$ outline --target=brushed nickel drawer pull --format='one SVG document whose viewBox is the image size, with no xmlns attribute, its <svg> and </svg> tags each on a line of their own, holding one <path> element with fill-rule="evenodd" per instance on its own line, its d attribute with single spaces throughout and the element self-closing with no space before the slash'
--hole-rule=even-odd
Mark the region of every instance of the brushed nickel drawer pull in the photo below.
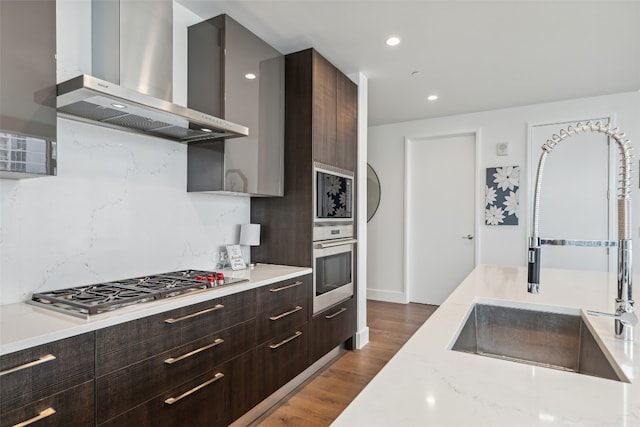
<svg viewBox="0 0 640 427">
<path fill-rule="evenodd" d="M 270 320 L 275 321 L 285 317 L 301 310 L 302 310 L 302 307 L 300 306 L 296 306 L 295 308 L 286 312 L 282 313 L 281 314 L 269 317 Z"/>
<path fill-rule="evenodd" d="M 164 360 L 164 364 L 172 364 L 180 361 L 195 355 L 201 352 L 221 344 L 224 343 L 224 339 L 218 338 L 212 343 L 175 358 L 173 357 Z"/>
<path fill-rule="evenodd" d="M 176 397 L 172 397 L 168 398 L 164 401 L 167 404 L 171 405 L 183 399 L 215 382 L 224 377 L 224 374 L 218 371 L 213 378 L 201 384 L 182 394 Z"/>
<path fill-rule="evenodd" d="M 25 427 L 50 416 L 56 413 L 55 409 L 51 407 L 49 407 L 40 412 L 37 416 L 14 425 L 13 427 Z"/>
<path fill-rule="evenodd" d="M 277 288 L 272 288 L 271 287 L 270 292 L 278 292 L 294 287 L 295 287 L 300 285 L 304 283 L 301 281 L 294 282 L 294 283 Z"/>
<path fill-rule="evenodd" d="M 1 376 L 32 367 L 43 363 L 51 361 L 56 359 L 56 355 L 48 354 L 43 356 L 38 359 L 10 369 L 0 372 L 0 376 Z"/>
<path fill-rule="evenodd" d="M 217 304 L 217 305 L 211 308 L 207 309 L 194 313 L 178 318 L 170 318 L 165 320 L 164 322 L 170 324 L 171 324 L 185 320 L 205 314 L 224 308 L 224 304 Z"/>
<path fill-rule="evenodd" d="M 298 337 L 302 335 L 302 332 L 300 331 L 296 331 L 294 335 L 284 340 L 279 343 L 275 344 L 271 344 L 269 347 L 272 349 L 276 349 L 284 345 Z"/>
<path fill-rule="evenodd" d="M 342 308 L 336 312 L 330 315 L 326 315 L 325 318 L 327 319 L 331 319 L 348 310 L 346 309 L 348 308 L 344 308 L 344 307 Z"/>
</svg>

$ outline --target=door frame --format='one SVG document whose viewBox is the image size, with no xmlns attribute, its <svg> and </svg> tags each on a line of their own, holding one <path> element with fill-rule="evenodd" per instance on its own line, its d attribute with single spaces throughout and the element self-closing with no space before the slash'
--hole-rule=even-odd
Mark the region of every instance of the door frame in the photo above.
<svg viewBox="0 0 640 427">
<path fill-rule="evenodd" d="M 533 147 L 533 132 L 535 127 L 566 124 L 591 121 L 596 122 L 604 119 L 608 120 L 612 128 L 616 127 L 616 113 L 606 113 L 604 114 L 584 114 L 593 118 L 582 118 L 578 119 L 572 118 L 557 118 L 550 120 L 531 122 L 527 122 L 526 160 L 527 172 L 526 178 L 527 198 L 526 216 L 525 223 L 525 243 L 523 246 L 524 259 L 527 259 L 528 244 L 533 220 L 533 202 L 535 181 L 535 177 L 537 170 L 537 164 L 541 153 L 539 147 Z M 608 235 L 608 240 L 617 240 L 616 234 L 617 218 L 617 205 L 616 201 L 617 197 L 617 164 L 615 155 L 610 155 L 608 160 L 609 166 L 609 180 Z M 608 271 L 616 271 L 617 267 L 617 251 L 610 249 L 608 259 Z M 610 152 L 617 153 L 615 146 Z M 610 144 L 615 144 L 610 137 L 609 139 Z"/>
<path fill-rule="evenodd" d="M 477 129 L 456 131 L 452 132 L 429 134 L 411 137 L 405 136 L 404 147 L 404 190 L 403 243 L 403 295 L 405 304 L 410 302 L 411 289 L 409 287 L 410 280 L 409 267 L 409 245 L 410 237 L 409 222 L 410 202 L 409 197 L 411 169 L 409 160 L 411 153 L 411 143 L 415 143 L 419 141 L 453 137 L 460 136 L 474 136 L 474 156 L 475 160 L 474 187 L 474 216 L 473 220 L 474 226 L 474 268 L 478 265 L 479 255 L 479 232 L 481 228 L 479 225 L 479 217 L 478 207 L 481 206 L 480 199 L 481 189 L 478 184 L 481 182 L 480 171 L 480 156 L 481 136 L 481 129 Z"/>
</svg>

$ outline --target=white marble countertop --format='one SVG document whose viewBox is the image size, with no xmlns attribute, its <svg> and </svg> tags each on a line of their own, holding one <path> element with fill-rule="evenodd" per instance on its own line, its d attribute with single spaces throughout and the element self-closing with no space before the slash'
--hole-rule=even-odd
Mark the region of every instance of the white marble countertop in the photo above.
<svg viewBox="0 0 640 427">
<path fill-rule="evenodd" d="M 527 294 L 526 268 L 478 266 L 436 311 L 334 422 L 333 426 L 519 426 L 640 426 L 640 325 L 635 328 L 635 342 L 625 342 L 614 338 L 613 319 L 585 315 L 587 309 L 613 312 L 617 285 L 615 274 L 563 270 L 543 269 L 541 273 L 541 289 L 538 295 Z M 563 312 L 582 312 L 598 336 L 630 381 L 626 383 L 449 350 L 473 303 L 478 301 L 501 304 Z M 639 278 L 634 276 L 636 301 L 640 293 Z"/>
<path fill-rule="evenodd" d="M 24 303 L 19 303 L 0 306 L 0 356 L 30 347 L 65 338 L 174 309 L 240 292 L 311 273 L 311 268 L 285 266 L 279 265 L 259 264 L 253 269 L 235 271 L 229 270 L 222 270 L 226 277 L 231 277 L 249 279 L 247 281 L 214 289 L 209 289 L 190 294 L 152 302 L 137 304 L 94 316 L 86 320 Z"/>
</svg>

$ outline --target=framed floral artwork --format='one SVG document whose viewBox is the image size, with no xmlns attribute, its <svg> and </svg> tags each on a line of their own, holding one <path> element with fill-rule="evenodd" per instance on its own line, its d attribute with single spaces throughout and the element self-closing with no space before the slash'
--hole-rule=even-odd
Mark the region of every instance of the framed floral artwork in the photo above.
<svg viewBox="0 0 640 427">
<path fill-rule="evenodd" d="M 504 166 L 501 167 L 486 168 L 485 204 L 485 224 L 490 225 L 518 225 L 519 219 L 519 180 L 520 170 L 519 166 Z"/>
</svg>

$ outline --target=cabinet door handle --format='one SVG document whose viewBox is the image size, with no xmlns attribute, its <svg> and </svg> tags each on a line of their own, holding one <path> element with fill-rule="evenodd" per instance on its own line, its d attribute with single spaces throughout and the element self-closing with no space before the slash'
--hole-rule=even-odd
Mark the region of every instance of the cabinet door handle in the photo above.
<svg viewBox="0 0 640 427">
<path fill-rule="evenodd" d="M 51 354 L 46 355 L 41 357 L 36 360 L 32 361 L 16 367 L 0 372 L 0 376 L 1 376 L 25 369 L 47 362 L 57 359 L 55 358 L 57 357 Z"/>
<path fill-rule="evenodd" d="M 294 287 L 295 287 L 300 285 L 304 283 L 301 281 L 297 281 L 291 284 L 276 288 L 272 288 L 268 291 L 273 292 L 278 292 Z"/>
<path fill-rule="evenodd" d="M 357 243 L 357 239 L 343 239 L 341 240 L 335 240 L 327 242 L 318 243 L 314 246 L 318 249 L 323 249 L 340 246 L 353 244 Z"/>
<path fill-rule="evenodd" d="M 218 371 L 213 378 L 199 385 L 176 397 L 171 397 L 164 400 L 165 403 L 171 405 L 177 402 L 206 387 L 224 377 L 224 374 Z"/>
<path fill-rule="evenodd" d="M 276 344 L 271 344 L 269 347 L 272 349 L 276 349 L 280 347 L 297 338 L 302 335 L 302 332 L 300 331 L 296 331 L 294 335 Z"/>
<path fill-rule="evenodd" d="M 302 307 L 300 306 L 296 306 L 295 308 L 286 312 L 282 313 L 281 314 L 269 317 L 269 318 L 271 321 L 275 321 L 285 317 L 301 310 L 302 310 Z"/>
<path fill-rule="evenodd" d="M 218 338 L 212 343 L 177 357 L 172 357 L 164 360 L 164 364 L 172 364 L 180 361 L 195 355 L 201 352 L 209 349 L 224 343 L 224 339 Z"/>
<path fill-rule="evenodd" d="M 327 319 L 331 319 L 348 310 L 346 309 L 348 308 L 344 308 L 344 307 L 342 308 L 336 312 L 330 315 L 326 315 L 325 318 Z"/>
<path fill-rule="evenodd" d="M 50 416 L 56 413 L 55 409 L 51 407 L 49 407 L 40 412 L 37 416 L 14 425 L 12 426 L 15 427 L 25 427 Z"/>
<path fill-rule="evenodd" d="M 217 304 L 217 305 L 211 308 L 207 309 L 178 318 L 170 318 L 163 321 L 166 323 L 171 324 L 192 318 L 212 312 L 220 309 L 224 308 L 224 304 Z"/>
</svg>

